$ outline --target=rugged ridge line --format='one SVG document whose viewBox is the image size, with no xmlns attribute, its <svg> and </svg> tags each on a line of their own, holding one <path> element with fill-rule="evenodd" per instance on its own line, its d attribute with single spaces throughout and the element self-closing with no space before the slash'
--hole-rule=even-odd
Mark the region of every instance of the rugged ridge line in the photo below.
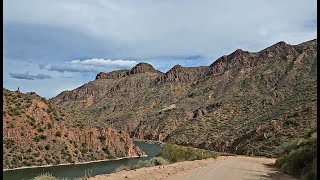
<svg viewBox="0 0 320 180">
<path fill-rule="evenodd" d="M 283 144 L 294 138 L 298 138 L 307 132 L 310 127 L 314 127 L 316 122 L 317 46 L 317 39 L 295 45 L 291 45 L 281 42 L 275 44 L 258 52 L 249 52 L 239 49 L 228 55 L 220 57 L 209 66 L 195 67 L 184 67 L 177 65 L 165 73 L 154 73 L 153 68 L 147 68 L 134 72 L 143 72 L 131 74 L 117 79 L 99 79 L 90 82 L 86 85 L 69 92 L 64 92 L 49 101 L 58 107 L 65 108 L 79 119 L 95 118 L 90 124 L 98 126 L 108 124 L 116 129 L 121 129 L 130 133 L 132 137 L 154 140 L 175 142 L 179 144 L 221 151 L 235 152 L 239 154 L 249 154 L 269 156 L 276 156 L 277 150 L 277 144 Z M 80 119 L 77 123 L 83 123 Z"/>
</svg>

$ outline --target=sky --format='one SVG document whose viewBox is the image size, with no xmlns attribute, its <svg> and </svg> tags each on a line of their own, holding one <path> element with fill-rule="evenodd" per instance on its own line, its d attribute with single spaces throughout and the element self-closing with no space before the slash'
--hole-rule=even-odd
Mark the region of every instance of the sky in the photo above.
<svg viewBox="0 0 320 180">
<path fill-rule="evenodd" d="M 26 1 L 16 0 L 4 0 L 3 42 L 4 76 L 3 83 L 5 88 L 16 91 L 19 86 L 21 92 L 34 92 L 46 98 L 51 98 L 66 90 L 72 90 L 84 84 L 94 80 L 97 73 L 123 69 L 130 69 L 139 62 L 147 62 L 164 73 L 177 64 L 187 67 L 200 66 L 208 66 L 221 56 L 229 54 L 238 49 L 254 52 L 259 51 L 280 41 L 284 41 L 290 44 L 297 44 L 317 38 L 317 0 L 244 0 L 240 1 L 228 0 L 112 0 L 105 1 L 97 0 L 30 0 Z"/>
</svg>

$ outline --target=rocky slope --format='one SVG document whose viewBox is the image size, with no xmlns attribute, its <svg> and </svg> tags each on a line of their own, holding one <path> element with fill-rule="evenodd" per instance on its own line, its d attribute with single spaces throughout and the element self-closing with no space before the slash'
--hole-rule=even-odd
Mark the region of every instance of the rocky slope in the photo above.
<svg viewBox="0 0 320 180">
<path fill-rule="evenodd" d="M 90 127 L 110 125 L 116 129 L 121 129 L 130 133 L 132 137 L 155 140 L 176 142 L 175 143 L 219 151 L 224 151 L 249 155 L 273 156 L 277 155 L 277 147 L 281 144 L 302 136 L 316 125 L 317 51 L 317 39 L 297 45 L 291 45 L 281 42 L 258 52 L 248 52 L 239 49 L 229 55 L 223 56 L 215 61 L 209 66 L 188 68 L 177 65 L 165 73 L 157 71 L 150 65 L 143 63 L 136 66 L 130 70 L 124 70 L 98 74 L 96 79 L 74 90 L 63 92 L 49 101 L 59 108 L 64 108 L 67 113 L 73 113 L 74 119 L 69 125 L 74 126 L 86 126 Z"/>
<path fill-rule="evenodd" d="M 23 94 L 18 92 L 12 92 L 3 88 L 3 168 L 5 169 L 26 166 L 42 165 L 80 162 L 107 159 L 111 159 L 117 157 L 123 157 L 138 156 L 144 154 L 133 143 L 128 134 L 122 131 L 118 131 L 106 126 L 99 128 L 75 128 L 67 127 L 64 123 L 70 120 L 70 116 L 62 111 L 58 111 L 53 107 L 44 99 L 34 93 Z"/>
</svg>

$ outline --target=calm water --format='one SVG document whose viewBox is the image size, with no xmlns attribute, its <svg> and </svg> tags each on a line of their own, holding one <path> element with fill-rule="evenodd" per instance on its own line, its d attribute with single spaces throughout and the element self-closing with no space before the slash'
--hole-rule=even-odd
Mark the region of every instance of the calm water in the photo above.
<svg viewBox="0 0 320 180">
<path fill-rule="evenodd" d="M 123 165 L 130 166 L 134 165 L 140 160 L 146 160 L 156 156 L 161 150 L 161 146 L 152 144 L 148 144 L 141 142 L 135 142 L 136 145 L 146 153 L 149 157 L 140 158 L 126 159 L 111 161 L 103 162 L 99 162 L 87 164 L 71 165 L 52 167 L 48 167 L 28 169 L 24 169 L 4 172 L 3 176 L 4 180 L 29 180 L 42 173 L 47 172 L 51 173 L 54 176 L 58 178 L 64 178 L 62 177 L 73 179 L 73 178 L 82 177 L 86 174 L 84 173 L 89 170 L 92 176 L 103 174 L 111 173 L 112 172 L 119 167 Z"/>
</svg>

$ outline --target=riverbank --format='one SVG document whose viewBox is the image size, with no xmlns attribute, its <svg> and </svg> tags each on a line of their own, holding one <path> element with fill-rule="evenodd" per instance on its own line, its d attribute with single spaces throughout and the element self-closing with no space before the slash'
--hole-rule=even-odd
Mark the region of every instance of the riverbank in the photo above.
<svg viewBox="0 0 320 180">
<path fill-rule="evenodd" d="M 148 140 L 142 139 L 133 139 L 134 141 L 143 142 L 148 144 L 152 144 L 159 145 L 161 147 L 163 147 L 165 143 L 161 141 Z"/>
<path fill-rule="evenodd" d="M 138 180 L 153 179 L 171 180 L 202 179 L 220 179 L 229 180 L 252 179 L 273 179 L 294 180 L 294 178 L 279 172 L 273 166 L 275 159 L 265 158 L 261 158 L 241 156 L 221 156 L 216 159 L 212 158 L 201 160 L 179 162 L 173 164 L 150 167 L 127 171 L 122 171 L 115 173 L 99 175 L 89 178 L 91 180 L 118 180 L 125 179 L 123 180 L 132 179 Z"/>
<path fill-rule="evenodd" d="M 148 155 L 143 155 L 141 156 L 136 156 L 124 157 L 112 159 L 99 160 L 91 161 L 82 162 L 72 163 L 66 163 L 54 165 L 49 165 L 35 166 L 31 166 L 21 167 L 10 169 L 3 169 L 3 172 L 8 171 L 10 171 L 22 169 L 29 169 L 36 168 L 53 167 L 60 166 L 75 165 L 86 164 L 98 162 L 103 162 L 119 160 L 126 159 L 139 158 L 148 157 Z"/>
</svg>

